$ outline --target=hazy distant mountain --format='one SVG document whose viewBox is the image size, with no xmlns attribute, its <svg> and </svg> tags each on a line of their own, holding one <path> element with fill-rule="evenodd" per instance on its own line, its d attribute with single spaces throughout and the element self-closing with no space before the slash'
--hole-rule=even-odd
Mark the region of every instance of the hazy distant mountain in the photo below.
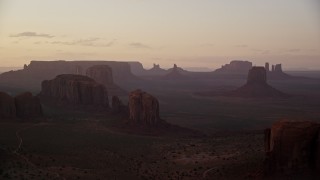
<svg viewBox="0 0 320 180">
<path fill-rule="evenodd" d="M 13 70 L 23 69 L 20 67 L 0 67 L 0 73 L 7 72 Z"/>
<path fill-rule="evenodd" d="M 204 67 L 185 67 L 184 69 L 188 71 L 195 72 L 211 72 L 215 70 L 210 68 Z"/>
<path fill-rule="evenodd" d="M 240 60 L 233 60 L 228 64 L 222 65 L 222 67 L 218 69 L 215 70 L 215 72 L 220 73 L 232 73 L 243 74 L 247 74 L 252 67 L 252 62 L 248 61 Z"/>
</svg>

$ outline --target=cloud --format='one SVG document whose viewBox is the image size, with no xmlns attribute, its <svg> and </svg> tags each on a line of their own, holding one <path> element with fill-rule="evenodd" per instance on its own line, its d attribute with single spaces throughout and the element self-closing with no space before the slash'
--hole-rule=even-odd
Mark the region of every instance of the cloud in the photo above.
<svg viewBox="0 0 320 180">
<path fill-rule="evenodd" d="M 249 46 L 245 44 L 240 44 L 242 45 L 235 45 L 235 47 L 240 48 L 247 48 Z"/>
<path fill-rule="evenodd" d="M 215 45 L 216 44 L 208 43 L 203 43 L 205 44 L 201 44 L 200 47 L 214 47 Z"/>
<path fill-rule="evenodd" d="M 142 48 L 147 49 L 151 49 L 151 47 L 145 44 L 137 42 L 133 42 L 135 43 L 130 43 L 129 46 L 136 48 Z"/>
<path fill-rule="evenodd" d="M 287 52 L 300 52 L 302 50 L 300 49 L 288 49 Z"/>
<path fill-rule="evenodd" d="M 51 38 L 55 37 L 55 36 L 48 34 L 39 33 L 33 32 L 23 32 L 21 33 L 16 34 L 8 36 L 11 37 L 36 37 L 47 38 Z"/>
<path fill-rule="evenodd" d="M 272 52 L 270 50 L 264 49 L 266 50 L 260 49 L 252 49 L 252 51 L 266 55 L 266 54 L 270 54 Z"/>
<path fill-rule="evenodd" d="M 54 41 L 49 43 L 53 44 L 70 45 L 78 45 L 83 46 L 100 47 L 108 47 L 113 46 L 116 40 L 113 40 L 109 42 L 105 43 L 98 42 L 102 40 L 101 38 L 89 38 L 87 39 L 83 39 L 71 41 Z"/>
</svg>

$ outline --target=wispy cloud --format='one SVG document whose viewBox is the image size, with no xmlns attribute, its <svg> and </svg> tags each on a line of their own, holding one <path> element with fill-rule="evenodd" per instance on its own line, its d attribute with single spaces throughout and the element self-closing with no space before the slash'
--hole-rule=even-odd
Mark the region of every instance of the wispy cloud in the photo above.
<svg viewBox="0 0 320 180">
<path fill-rule="evenodd" d="M 235 45 L 235 47 L 240 48 L 247 48 L 249 46 L 245 44 L 241 44 L 239 45 Z"/>
<path fill-rule="evenodd" d="M 200 44 L 200 47 L 214 47 L 215 45 L 211 43 L 203 43 L 205 44 Z"/>
<path fill-rule="evenodd" d="M 100 42 L 103 39 L 99 38 L 89 38 L 87 39 L 82 39 L 71 41 L 56 41 L 50 42 L 50 44 L 54 44 L 69 45 L 77 45 L 84 46 L 101 47 L 108 47 L 113 46 L 116 40 L 113 40 L 106 43 Z"/>
<path fill-rule="evenodd" d="M 151 47 L 145 44 L 138 42 L 133 42 L 135 43 L 131 43 L 128 45 L 134 48 L 138 48 L 151 49 Z"/>
<path fill-rule="evenodd" d="M 298 48 L 294 49 L 287 49 L 287 52 L 300 52 L 302 50 L 300 49 L 296 49 Z"/>
<path fill-rule="evenodd" d="M 36 37 L 47 38 L 51 38 L 55 37 L 55 36 L 48 34 L 41 33 L 31 32 L 24 32 L 16 34 L 15 34 L 8 36 L 11 37 Z"/>
<path fill-rule="evenodd" d="M 251 50 L 257 53 L 264 54 L 264 55 L 272 53 L 271 52 L 271 51 L 267 49 L 253 49 Z"/>
</svg>

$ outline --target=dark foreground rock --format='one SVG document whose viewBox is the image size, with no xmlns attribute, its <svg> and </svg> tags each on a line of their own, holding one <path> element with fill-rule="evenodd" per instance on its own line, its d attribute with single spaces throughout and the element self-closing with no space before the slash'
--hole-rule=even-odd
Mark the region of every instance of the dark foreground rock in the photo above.
<svg viewBox="0 0 320 180">
<path fill-rule="evenodd" d="M 17 117 L 22 118 L 33 118 L 42 117 L 43 115 L 42 107 L 41 106 L 40 100 L 39 98 L 34 96 L 29 92 L 25 92 L 15 97 L 15 102 Z"/>
<path fill-rule="evenodd" d="M 15 118 L 16 116 L 16 110 L 14 98 L 7 94 L 8 93 L 0 92 L 0 119 Z"/>
<path fill-rule="evenodd" d="M 265 147 L 266 153 L 265 170 L 265 174 L 268 176 L 298 175 L 308 177 L 319 177 L 320 167 L 320 143 L 319 139 L 320 131 L 320 124 L 312 122 L 306 121 L 295 122 L 283 120 L 275 123 L 272 125 L 271 129 L 267 129 L 265 132 Z"/>
<path fill-rule="evenodd" d="M 108 94 L 106 89 L 103 85 L 96 82 L 92 79 L 86 76 L 78 75 L 65 74 L 63 75 L 58 75 L 55 79 L 51 80 L 47 80 L 42 82 L 42 89 L 40 95 L 42 97 L 51 99 L 55 101 L 73 104 L 74 105 L 84 105 L 97 106 L 108 107 Z"/>
<path fill-rule="evenodd" d="M 43 117 L 43 113 L 41 104 L 39 98 L 34 96 L 29 92 L 26 92 L 16 96 L 17 97 L 13 97 L 3 92 L 0 92 L 0 119 L 9 120 L 16 119 L 26 119 L 30 120 L 31 119 Z"/>
<path fill-rule="evenodd" d="M 128 107 L 123 104 L 121 100 L 120 100 L 118 96 L 113 96 L 112 99 L 112 112 L 115 114 L 120 114 L 124 116 L 127 116 L 128 114 Z"/>
</svg>

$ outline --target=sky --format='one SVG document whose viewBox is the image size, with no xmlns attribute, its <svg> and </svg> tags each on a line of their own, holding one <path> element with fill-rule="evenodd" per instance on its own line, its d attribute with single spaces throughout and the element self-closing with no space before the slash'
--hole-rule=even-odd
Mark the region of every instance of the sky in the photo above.
<svg viewBox="0 0 320 180">
<path fill-rule="evenodd" d="M 262 65 L 266 62 L 274 63 L 282 63 L 285 69 L 315 69 L 320 70 L 320 0 L 270 0 L 266 1 L 256 0 L 137 0 L 0 0 L 0 67 L 22 66 L 33 60 L 99 60 L 140 61 L 147 68 L 156 63 L 166 68 L 171 66 L 175 63 L 183 67 L 205 67 L 214 69 L 235 59 L 252 61 L 256 65 Z"/>
</svg>

